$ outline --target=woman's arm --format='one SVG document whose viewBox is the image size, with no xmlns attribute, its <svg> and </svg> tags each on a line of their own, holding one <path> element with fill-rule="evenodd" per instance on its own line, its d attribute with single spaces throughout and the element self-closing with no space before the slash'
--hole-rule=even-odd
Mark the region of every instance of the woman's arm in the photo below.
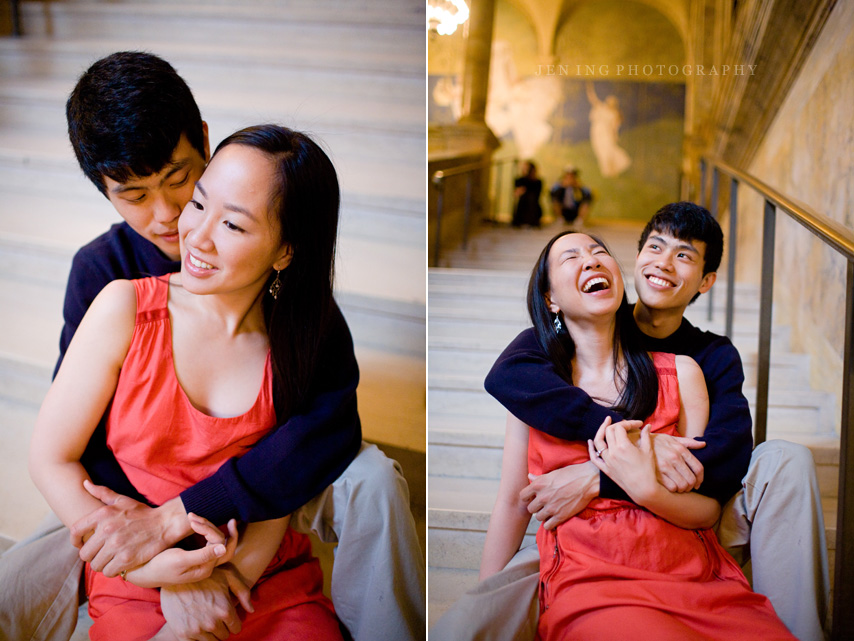
<svg viewBox="0 0 854 641">
<path fill-rule="evenodd" d="M 720 505 L 716 500 L 693 492 L 685 493 L 672 493 L 656 480 L 654 455 L 651 445 L 648 427 L 643 430 L 638 447 L 632 445 L 621 426 L 610 425 L 607 420 L 600 429 L 609 451 L 601 457 L 595 456 L 595 449 L 600 449 L 601 445 L 590 442 L 591 458 L 596 465 L 623 488 L 635 502 L 674 524 L 686 528 L 710 527 L 716 522 L 720 512 Z M 709 415 L 709 400 L 702 371 L 692 358 L 684 356 L 676 356 L 676 366 L 681 407 L 678 428 L 681 435 L 689 437 L 702 436 Z"/>
<path fill-rule="evenodd" d="M 527 473 L 528 433 L 529 427 L 511 414 L 508 414 L 499 491 L 489 524 L 481 563 L 480 581 L 503 569 L 518 550 L 531 517 L 526 505 L 520 498 L 520 493 L 528 483 Z"/>
<path fill-rule="evenodd" d="M 156 588 L 189 584 L 208 578 L 216 566 L 223 565 L 230 561 L 230 566 L 224 569 L 234 571 L 244 585 L 250 588 L 256 583 L 270 563 L 280 546 L 289 523 L 290 517 L 247 524 L 239 537 L 234 520 L 228 523 L 229 534 L 227 538 L 207 520 L 191 514 L 190 520 L 196 533 L 206 537 L 207 545 L 199 550 L 187 551 L 174 548 L 163 551 L 147 563 L 124 574 L 126 580 L 141 587 Z M 196 559 L 197 563 L 189 564 L 188 559 Z"/>
<path fill-rule="evenodd" d="M 251 588 L 259 579 L 275 555 L 281 544 L 290 520 L 290 515 L 279 519 L 256 522 L 248 524 L 239 542 L 231 564 L 238 573 L 244 584 Z"/>
<path fill-rule="evenodd" d="M 700 367 L 691 357 L 683 355 L 676 355 L 675 363 L 679 385 L 680 407 L 678 430 L 681 436 L 692 438 L 703 437 L 709 416 L 709 398 L 704 376 Z"/>
<path fill-rule="evenodd" d="M 695 493 L 672 493 L 657 481 L 654 455 L 648 426 L 643 428 L 638 446 L 632 443 L 623 427 L 606 421 L 603 425 L 603 437 L 607 447 L 600 456 L 596 455 L 595 439 L 588 442 L 588 447 L 593 463 L 622 487 L 637 504 L 680 527 L 691 529 L 710 527 L 716 522 L 721 510 L 718 501 Z"/>
<path fill-rule="evenodd" d="M 105 287 L 93 302 L 76 332 L 54 381 L 41 407 L 34 430 L 29 455 L 29 469 L 34 482 L 56 514 L 68 526 L 87 514 L 103 506 L 83 488 L 83 480 L 89 478 L 79 460 L 90 437 L 114 394 L 122 364 L 129 348 L 135 324 L 136 304 L 135 288 L 130 281 L 114 281 Z"/>
</svg>

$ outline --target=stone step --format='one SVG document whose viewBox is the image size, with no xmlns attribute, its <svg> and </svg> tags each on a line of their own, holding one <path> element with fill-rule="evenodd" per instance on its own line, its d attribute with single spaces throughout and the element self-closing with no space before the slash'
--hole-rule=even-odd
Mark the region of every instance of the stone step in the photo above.
<svg viewBox="0 0 854 641">
<path fill-rule="evenodd" d="M 214 43 L 223 54 L 233 48 L 276 51 L 287 47 L 308 64 L 320 65 L 329 64 L 353 67 L 367 66 L 403 69 L 423 75 L 423 8 L 411 0 L 400 4 L 397 11 L 361 11 L 344 3 L 327 3 L 316 8 L 303 4 L 303 10 L 287 7 L 241 5 L 219 6 L 202 3 L 158 4 L 87 2 L 63 3 L 29 1 L 22 3 L 21 18 L 24 32 L 31 35 L 67 39 L 95 38 L 124 40 L 126 48 L 144 49 L 151 43 L 170 41 L 204 47 Z M 420 40 L 421 48 L 399 46 L 414 39 Z"/>
<path fill-rule="evenodd" d="M 3 508 L 0 512 L 0 536 L 16 541 L 20 540 L 32 532 L 49 510 L 46 502 L 31 480 L 27 471 L 27 461 L 32 430 L 35 423 L 36 411 L 32 407 L 0 398 L 0 442 L 4 443 L 0 451 L 0 483 L 4 489 L 3 496 Z M 0 389 L 6 390 L 6 381 L 4 376 L 0 381 Z M 2 366 L 0 366 L 0 376 L 2 376 Z"/>
<path fill-rule="evenodd" d="M 466 570 L 435 567 L 429 567 L 428 576 L 429 594 L 427 627 L 429 631 L 435 625 L 448 608 L 456 602 L 463 594 L 477 586 L 479 572 L 475 570 Z"/>
<path fill-rule="evenodd" d="M 477 320 L 454 318 L 441 318 L 443 310 L 435 308 L 431 300 L 429 319 L 429 351 L 437 350 L 444 352 L 481 352 L 491 355 L 493 362 L 520 332 L 530 326 L 530 322 L 520 318 L 509 321 L 495 317 L 491 317 Z M 758 331 L 748 327 L 736 325 L 734 329 L 734 345 L 741 355 L 746 367 L 755 367 L 755 355 L 758 350 Z M 771 344 L 772 358 L 776 361 L 788 358 L 791 330 L 788 326 L 776 326 L 773 331 Z M 709 330 L 714 331 L 719 328 L 712 326 Z M 464 312 L 451 312 L 461 316 Z M 755 382 L 755 377 L 747 380 Z"/>
<path fill-rule="evenodd" d="M 529 274 L 518 271 L 455 268 L 451 269 L 443 269 L 431 268 L 428 273 L 428 284 L 431 294 L 431 298 L 448 303 L 457 302 L 464 304 L 471 301 L 487 298 L 505 301 L 526 300 Z M 759 311 L 759 288 L 754 285 L 737 283 L 735 291 L 735 307 L 738 312 Z M 714 286 L 713 311 L 723 310 L 725 306 L 726 281 L 720 278 Z M 706 314 L 709 296 L 703 296 L 687 309 L 692 310 L 698 309 Z M 625 276 L 627 297 L 631 300 L 637 299 L 632 280 L 632 275 Z"/>
<path fill-rule="evenodd" d="M 448 387 L 441 389 L 431 387 L 428 393 L 430 412 L 428 440 L 431 457 L 431 472 L 438 475 L 495 478 L 499 476 L 506 410 L 493 398 L 481 391 L 462 387 L 455 389 Z M 771 390 L 768 411 L 768 438 L 806 439 L 832 439 L 835 435 L 835 417 L 828 415 L 829 400 L 826 394 L 809 390 Z M 755 414 L 754 402 L 755 390 L 747 387 L 745 394 L 749 402 L 751 414 Z"/>
<path fill-rule="evenodd" d="M 270 66 L 266 75 L 259 73 L 232 76 L 224 80 L 221 67 L 185 72 L 178 60 L 164 52 L 157 52 L 182 70 L 182 75 L 191 87 L 204 118 L 210 123 L 234 121 L 233 130 L 251 118 L 253 122 L 275 119 L 307 129 L 334 132 L 349 131 L 370 133 L 376 137 L 389 136 L 423 138 L 423 90 L 413 82 L 382 79 L 387 88 L 378 87 L 376 93 L 367 89 L 376 83 L 364 78 L 361 86 L 346 94 L 340 87 L 329 89 L 325 86 L 338 78 L 325 78 L 323 73 L 308 76 L 312 80 L 304 79 L 280 66 Z M 33 125 L 42 131 L 65 134 L 64 106 L 67 98 L 82 70 L 66 79 L 46 77 L 7 78 L 0 88 L 0 122 L 20 128 Z M 90 62 L 98 58 L 89 54 Z M 103 49 L 105 55 L 112 49 Z"/>
<path fill-rule="evenodd" d="M 428 566 L 464 569 L 475 569 L 479 568 L 485 533 L 498 489 L 498 481 L 430 476 L 428 478 L 428 490 L 430 498 L 428 512 L 429 541 L 428 552 Z M 526 531 L 525 544 L 532 543 L 539 523 L 532 518 Z"/>
<path fill-rule="evenodd" d="M 446 375 L 467 375 L 483 380 L 497 359 L 497 354 L 491 351 L 463 348 L 452 346 L 431 346 L 429 351 L 430 357 L 430 385 L 440 385 L 440 379 Z M 772 354 L 770 369 L 770 383 L 772 387 L 791 389 L 809 387 L 809 356 L 804 354 L 786 353 Z M 757 353 L 754 351 L 743 356 L 743 362 L 746 384 L 755 387 L 757 372 Z M 430 302 L 432 311 L 433 299 L 431 293 Z"/>
<path fill-rule="evenodd" d="M 367 197 L 381 195 L 391 200 L 401 200 L 407 210 L 412 201 L 420 202 L 423 211 L 423 166 L 415 160 L 422 157 L 426 148 L 423 137 L 362 131 L 358 132 L 326 131 L 312 127 L 302 127 L 288 118 L 286 114 L 253 116 L 245 112 L 231 119 L 219 118 L 211 122 L 211 141 L 214 146 L 224 137 L 244 126 L 272 121 L 286 122 L 299 129 L 306 129 L 327 152 L 335 166 L 342 191 Z M 23 189 L 37 179 L 41 182 L 47 175 L 52 181 L 44 181 L 45 192 L 60 195 L 68 188 L 79 194 L 92 188 L 81 179 L 79 168 L 75 161 L 65 134 L 38 131 L 34 129 L 17 130 L 2 128 L 0 135 L 0 189 Z M 64 115 L 59 111 L 53 115 L 64 122 Z"/>
<path fill-rule="evenodd" d="M 80 187 L 79 193 L 70 193 L 63 198 L 61 207 L 57 197 L 39 189 L 38 193 L 4 190 L 4 215 L 0 215 L 0 272 L 17 274 L 23 277 L 39 277 L 31 270 L 30 259 L 39 264 L 47 254 L 63 262 L 60 286 L 64 287 L 65 276 L 74 252 L 81 246 L 121 220 L 112 205 L 85 180 L 80 173 L 74 180 Z M 351 239 L 377 243 L 389 243 L 408 252 L 423 251 L 423 219 L 417 213 L 419 204 L 414 201 L 401 201 L 377 195 L 367 196 L 345 192 L 342 197 L 339 233 L 339 243 L 347 244 Z M 26 256 L 26 262 L 17 262 L 8 257 L 24 260 Z M 15 215 L 25 211 L 28 215 Z M 0 170 L 0 182 L 4 174 Z"/>
</svg>

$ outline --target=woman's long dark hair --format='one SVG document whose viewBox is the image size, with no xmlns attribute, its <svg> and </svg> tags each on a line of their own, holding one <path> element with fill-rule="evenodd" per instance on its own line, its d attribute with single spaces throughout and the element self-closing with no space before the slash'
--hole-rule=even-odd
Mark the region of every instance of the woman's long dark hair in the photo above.
<svg viewBox="0 0 854 641">
<path fill-rule="evenodd" d="M 628 302 L 625 293 L 616 314 L 616 323 L 613 344 L 615 365 L 619 363 L 620 351 L 626 363 L 626 376 L 620 375 L 618 369 L 620 396 L 612 409 L 628 419 L 642 420 L 650 416 L 656 408 L 658 393 L 658 378 L 650 354 L 641 346 L 641 336 L 633 317 L 633 307 Z M 569 383 L 573 385 L 572 360 L 575 354 L 575 344 L 566 327 L 566 322 L 561 318 L 562 329 L 555 332 L 555 314 L 549 309 L 546 298 L 550 291 L 548 260 L 551 248 L 558 239 L 573 232 L 568 230 L 560 233 L 551 239 L 541 253 L 532 272 L 528 289 L 528 309 L 538 341 L 548 355 L 558 374 Z M 589 236 L 608 251 L 607 246 L 597 237 Z"/>
<path fill-rule="evenodd" d="M 267 124 L 245 128 L 229 136 L 219 144 L 214 155 L 227 145 L 238 144 L 256 149 L 267 155 L 273 164 L 276 180 L 271 190 L 270 212 L 280 221 L 281 242 L 290 245 L 293 254 L 289 265 L 279 273 L 281 288 L 275 300 L 265 289 L 263 300 L 263 311 L 269 337 L 274 378 L 274 400 L 278 418 L 283 421 L 301 408 L 312 382 L 319 345 L 328 323 L 331 308 L 340 196 L 336 172 L 330 160 L 317 144 L 304 134 L 276 125 Z M 273 271 L 267 283 L 268 288 L 277 275 Z"/>
</svg>

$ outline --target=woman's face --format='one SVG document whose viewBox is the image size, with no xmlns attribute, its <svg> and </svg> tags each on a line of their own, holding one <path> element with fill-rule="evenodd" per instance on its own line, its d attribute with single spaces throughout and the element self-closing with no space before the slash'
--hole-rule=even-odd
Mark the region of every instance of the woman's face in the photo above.
<svg viewBox="0 0 854 641">
<path fill-rule="evenodd" d="M 550 310 L 554 313 L 562 312 L 567 323 L 613 316 L 621 303 L 624 292 L 622 276 L 616 261 L 601 244 L 586 234 L 572 233 L 561 237 L 551 247 L 548 258 L 549 281 L 551 286 L 548 299 Z"/>
<path fill-rule="evenodd" d="M 281 244 L 278 217 L 270 213 L 271 187 L 274 183 L 273 165 L 268 157 L 258 150 L 244 145 L 232 144 L 222 149 L 216 154 L 195 186 L 192 198 L 186 206 L 179 220 L 179 232 L 182 262 L 182 285 L 191 292 L 203 294 L 231 292 L 245 290 L 260 291 L 272 269 L 284 269 L 290 261 L 291 253 L 289 246 Z"/>
</svg>

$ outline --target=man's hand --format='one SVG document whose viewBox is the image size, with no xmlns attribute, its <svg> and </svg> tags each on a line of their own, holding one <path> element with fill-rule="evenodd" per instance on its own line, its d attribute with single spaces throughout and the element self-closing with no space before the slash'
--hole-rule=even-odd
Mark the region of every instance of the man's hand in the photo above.
<svg viewBox="0 0 854 641">
<path fill-rule="evenodd" d="M 599 471 L 591 462 L 559 468 L 541 476 L 527 475 L 531 483 L 520 492 L 520 499 L 528 504 L 528 511 L 543 523 L 545 529 L 550 530 L 569 519 L 586 507 L 590 500 L 599 494 Z"/>
<path fill-rule="evenodd" d="M 703 481 L 704 475 L 704 467 L 689 450 L 704 448 L 706 443 L 691 438 L 671 436 L 666 434 L 653 434 L 652 439 L 653 450 L 655 455 L 657 479 L 668 491 L 681 493 L 688 492 L 699 488 Z"/>
<path fill-rule="evenodd" d="M 190 551 L 177 548 L 170 548 L 160 553 L 147 563 L 130 571 L 125 578 L 140 587 L 155 588 L 171 585 L 191 583 L 208 578 L 216 566 L 229 562 L 233 557 L 237 547 L 238 535 L 235 519 L 228 521 L 228 538 L 209 521 L 193 514 L 188 514 L 190 522 L 195 533 L 205 537 L 206 541 L 205 547 Z"/>
<path fill-rule="evenodd" d="M 78 521 L 71 527 L 71 539 L 73 544 L 80 549 L 80 559 L 90 563 L 93 570 L 101 572 L 108 577 L 114 577 L 124 570 L 129 570 L 142 565 L 192 532 L 180 498 L 173 499 L 159 508 L 151 508 L 126 496 L 120 495 L 107 488 L 84 481 L 84 486 L 90 494 L 104 503 L 104 507 L 96 510 Z"/>
<path fill-rule="evenodd" d="M 236 570 L 229 563 L 215 569 L 209 578 L 195 583 L 161 588 L 161 608 L 167 623 L 155 639 L 176 639 L 180 641 L 220 641 L 240 632 L 242 625 L 235 606 L 235 598 L 248 613 L 254 611 L 249 599 L 250 589 Z"/>
</svg>

